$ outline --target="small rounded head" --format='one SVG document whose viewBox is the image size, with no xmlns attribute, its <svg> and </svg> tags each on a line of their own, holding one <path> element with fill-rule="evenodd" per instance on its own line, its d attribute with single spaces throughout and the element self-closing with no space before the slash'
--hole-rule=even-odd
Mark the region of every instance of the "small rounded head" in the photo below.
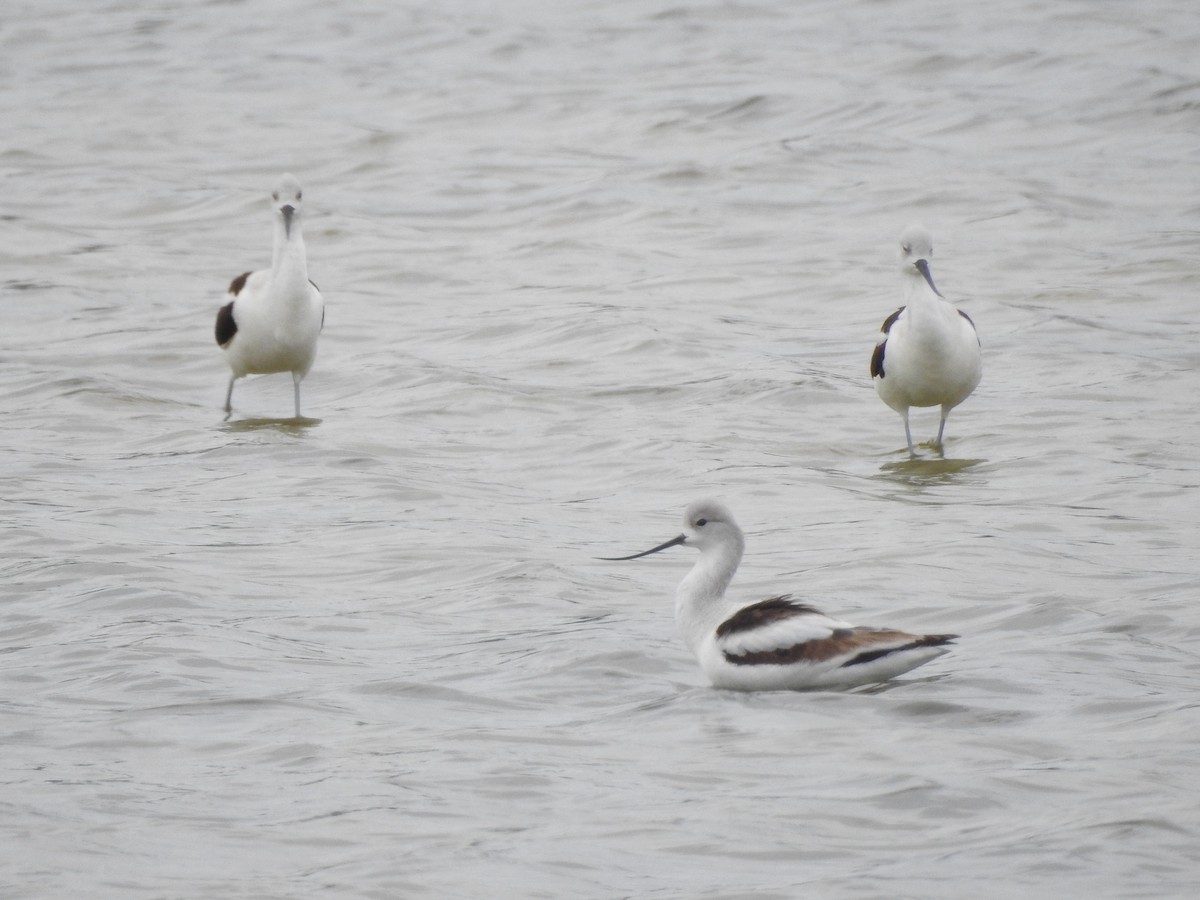
<svg viewBox="0 0 1200 900">
<path fill-rule="evenodd" d="M 280 177 L 276 184 L 272 194 L 273 201 L 277 204 L 288 204 L 299 207 L 302 195 L 302 189 L 297 179 L 289 172 Z"/>
<path fill-rule="evenodd" d="M 720 501 L 710 498 L 695 501 L 688 506 L 684 514 L 684 543 L 703 549 L 707 546 L 734 541 L 741 543 L 742 533 L 729 509 Z"/>
<path fill-rule="evenodd" d="M 648 550 L 622 557 L 600 557 L 599 560 L 622 561 L 641 558 L 675 546 L 688 545 L 696 547 L 702 551 L 711 547 L 721 547 L 733 549 L 739 558 L 744 544 L 742 534 L 728 509 L 721 502 L 711 499 L 694 501 L 687 509 L 684 516 L 684 533 Z"/>
<path fill-rule="evenodd" d="M 919 260 L 930 261 L 933 252 L 931 232 L 922 225 L 914 223 L 905 228 L 900 239 L 901 256 L 902 266 L 906 268 L 912 265 Z"/>
<path fill-rule="evenodd" d="M 272 194 L 272 198 L 275 215 L 282 221 L 286 233 L 289 237 L 294 223 L 300 219 L 302 191 L 298 181 L 291 173 L 282 175 L 277 182 Z"/>
</svg>

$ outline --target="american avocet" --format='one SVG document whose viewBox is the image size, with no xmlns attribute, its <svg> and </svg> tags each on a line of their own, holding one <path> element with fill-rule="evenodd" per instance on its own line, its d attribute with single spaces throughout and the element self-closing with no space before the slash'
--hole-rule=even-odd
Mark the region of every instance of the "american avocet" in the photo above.
<svg viewBox="0 0 1200 900">
<path fill-rule="evenodd" d="M 909 424 L 909 407 L 941 406 L 941 418 L 935 443 L 940 450 L 948 413 L 967 398 L 979 383 L 982 371 L 981 348 L 974 324 L 968 316 L 945 300 L 934 285 L 929 266 L 932 250 L 932 239 L 928 230 L 919 225 L 910 225 L 901 236 L 902 271 L 905 275 L 905 305 L 887 318 L 881 329 L 884 335 L 877 344 L 871 358 L 870 370 L 877 392 L 883 401 L 903 417 L 909 453 L 915 455 Z"/>
<path fill-rule="evenodd" d="M 232 281 L 228 291 L 228 302 L 218 312 L 215 329 L 216 342 L 223 350 L 232 371 L 225 403 L 226 413 L 231 412 L 231 399 L 235 381 L 245 375 L 291 372 L 294 384 L 295 417 L 300 418 L 300 383 L 312 366 L 324 317 L 322 295 L 308 277 L 305 246 L 302 233 L 301 187 L 293 175 L 285 174 L 273 191 L 274 243 L 272 269 L 243 273 Z"/>
<path fill-rule="evenodd" d="M 681 633 L 714 687 L 745 691 L 845 688 L 880 682 L 915 668 L 947 652 L 946 646 L 958 635 L 917 635 L 891 629 L 858 627 L 822 614 L 819 610 L 781 595 L 738 608 L 725 599 L 725 593 L 743 555 L 745 537 L 727 508 L 718 501 L 707 499 L 693 502 L 684 513 L 684 533 L 650 550 L 613 560 L 636 559 L 680 544 L 698 547 L 702 556 L 681 582 L 676 592 L 675 615 Z"/>
</svg>

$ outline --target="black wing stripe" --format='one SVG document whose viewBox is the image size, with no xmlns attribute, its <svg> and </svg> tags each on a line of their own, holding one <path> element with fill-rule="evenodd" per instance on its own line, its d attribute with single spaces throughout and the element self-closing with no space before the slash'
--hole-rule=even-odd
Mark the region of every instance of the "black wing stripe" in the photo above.
<svg viewBox="0 0 1200 900">
<path fill-rule="evenodd" d="M 953 641 L 958 635 L 922 635 L 912 641 L 902 645 L 864 651 L 858 654 L 843 664 L 842 668 L 868 663 L 893 654 L 923 647 L 944 645 Z"/>
<path fill-rule="evenodd" d="M 224 347 L 231 341 L 236 334 L 238 329 L 233 313 L 234 302 L 232 301 L 220 308 L 216 319 L 215 330 L 216 340 L 219 346 Z"/>
<path fill-rule="evenodd" d="M 741 632 L 751 631 L 781 621 L 803 615 L 821 614 L 819 610 L 807 605 L 794 602 L 789 599 L 791 595 L 779 595 L 747 606 L 739 610 L 719 625 L 715 633 L 718 638 Z"/>
<path fill-rule="evenodd" d="M 249 272 L 245 272 L 235 278 L 231 283 L 228 290 L 229 295 L 237 297 L 243 288 L 248 278 L 253 273 Z"/>
<path fill-rule="evenodd" d="M 906 307 L 901 307 L 886 318 L 880 330 L 885 334 L 889 333 L 891 328 L 897 320 Z"/>
</svg>

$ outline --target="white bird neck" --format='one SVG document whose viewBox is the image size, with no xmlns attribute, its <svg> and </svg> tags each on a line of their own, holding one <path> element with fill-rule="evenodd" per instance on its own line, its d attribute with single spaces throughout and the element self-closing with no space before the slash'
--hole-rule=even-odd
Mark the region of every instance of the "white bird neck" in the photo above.
<svg viewBox="0 0 1200 900">
<path fill-rule="evenodd" d="M 722 621 L 727 610 L 725 594 L 743 555 L 744 541 L 739 533 L 735 541 L 706 548 L 698 561 L 680 583 L 676 592 L 675 609 L 677 625 L 690 648 L 695 651 L 699 643 Z"/>
<path fill-rule="evenodd" d="M 944 299 L 935 293 L 921 273 L 914 269 L 909 271 L 905 291 L 905 305 L 909 307 L 918 307 L 935 308 L 940 304 L 945 303 Z"/>
<path fill-rule="evenodd" d="M 290 294 L 307 295 L 306 287 L 309 281 L 307 272 L 306 249 L 302 233 L 298 222 L 293 223 L 290 238 L 286 233 L 282 222 L 277 222 L 276 227 L 273 252 L 272 283 L 276 290 L 281 289 Z"/>
</svg>

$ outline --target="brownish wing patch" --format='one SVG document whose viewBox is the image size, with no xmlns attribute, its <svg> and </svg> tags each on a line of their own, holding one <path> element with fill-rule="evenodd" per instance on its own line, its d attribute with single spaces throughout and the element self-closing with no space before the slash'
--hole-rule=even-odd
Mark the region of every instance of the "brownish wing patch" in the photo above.
<svg viewBox="0 0 1200 900">
<path fill-rule="evenodd" d="M 885 334 L 889 333 L 891 328 L 897 320 L 906 307 L 901 307 L 886 318 L 882 325 L 880 330 Z"/>
<path fill-rule="evenodd" d="M 224 347 L 231 341 L 236 334 L 238 329 L 233 314 L 234 301 L 231 301 L 220 309 L 216 318 L 215 331 L 216 340 L 219 346 Z"/>
<path fill-rule="evenodd" d="M 873 351 L 870 364 L 870 372 L 872 377 L 884 377 L 884 363 L 886 340 L 883 340 L 876 345 Z"/>
<path fill-rule="evenodd" d="M 245 272 L 235 278 L 231 283 L 228 290 L 228 294 L 235 297 L 239 295 L 245 284 L 248 278 L 253 273 L 249 272 Z"/>
<path fill-rule="evenodd" d="M 882 378 L 885 376 L 884 364 L 886 342 L 886 338 L 876 345 L 873 351 L 870 364 L 870 376 Z M 906 307 L 901 307 L 885 319 L 880 329 L 885 335 L 889 333 L 891 328 L 895 323 Z"/>
<path fill-rule="evenodd" d="M 864 627 L 836 629 L 828 638 L 807 641 L 790 647 L 754 652 L 736 656 L 726 653 L 725 660 L 736 665 L 751 665 L 805 663 L 821 663 L 849 654 L 854 654 L 840 667 L 846 667 L 869 662 L 891 654 L 923 646 L 937 646 L 952 641 L 957 635 L 915 635 L 893 630 L 876 630 Z"/>
<path fill-rule="evenodd" d="M 750 605 L 740 610 L 719 625 L 715 633 L 718 638 L 739 632 L 751 630 L 780 621 L 803 615 L 822 615 L 820 611 L 810 606 L 794 602 L 789 599 L 790 595 L 780 595 Z"/>
</svg>

